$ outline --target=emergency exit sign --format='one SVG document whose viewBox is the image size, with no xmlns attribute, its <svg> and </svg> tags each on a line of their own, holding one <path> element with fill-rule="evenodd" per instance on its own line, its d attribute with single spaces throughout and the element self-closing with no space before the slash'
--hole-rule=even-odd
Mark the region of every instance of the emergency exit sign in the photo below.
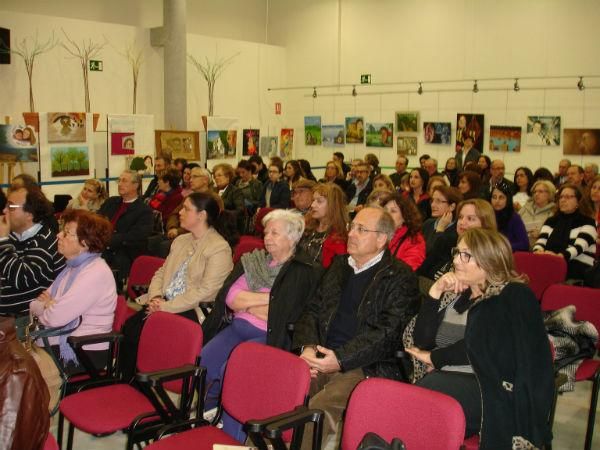
<svg viewBox="0 0 600 450">
<path fill-rule="evenodd" d="M 362 74 L 360 78 L 361 82 L 361 84 L 371 84 L 371 74 Z"/>
<path fill-rule="evenodd" d="M 100 60 L 90 60 L 89 63 L 89 70 L 92 71 L 103 71 L 103 62 Z"/>
</svg>

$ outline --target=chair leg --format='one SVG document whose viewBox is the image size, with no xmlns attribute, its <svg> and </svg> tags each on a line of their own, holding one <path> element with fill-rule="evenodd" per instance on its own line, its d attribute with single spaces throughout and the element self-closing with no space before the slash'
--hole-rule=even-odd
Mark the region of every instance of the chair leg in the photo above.
<svg viewBox="0 0 600 450">
<path fill-rule="evenodd" d="M 58 424 L 57 433 L 57 441 L 59 449 L 62 450 L 62 442 L 64 426 L 64 416 L 59 412 Z"/>
<path fill-rule="evenodd" d="M 70 422 L 69 424 L 68 435 L 67 446 L 67 450 L 72 450 L 73 446 L 74 431 L 74 427 Z"/>
<path fill-rule="evenodd" d="M 596 411 L 598 396 L 600 385 L 600 369 L 595 374 L 593 381 L 591 399 L 587 426 L 584 449 L 587 450 L 591 450 L 592 446 L 592 442 L 595 420 Z"/>
</svg>

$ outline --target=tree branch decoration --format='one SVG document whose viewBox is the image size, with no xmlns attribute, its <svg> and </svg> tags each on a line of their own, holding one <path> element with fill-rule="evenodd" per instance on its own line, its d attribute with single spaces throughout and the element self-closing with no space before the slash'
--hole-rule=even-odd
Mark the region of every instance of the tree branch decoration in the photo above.
<svg viewBox="0 0 600 450">
<path fill-rule="evenodd" d="M 188 61 L 193 64 L 207 82 L 208 88 L 209 111 L 208 115 L 213 117 L 214 107 L 214 89 L 216 81 L 222 74 L 225 69 L 239 54 L 239 52 L 228 58 L 218 59 L 215 57 L 215 61 L 209 61 L 206 56 L 204 63 L 200 62 L 192 55 L 188 53 Z"/>
<path fill-rule="evenodd" d="M 62 42 L 61 45 L 71 56 L 79 60 L 82 70 L 84 83 L 85 99 L 85 112 L 91 112 L 89 89 L 89 64 L 90 60 L 99 55 L 106 42 L 100 43 L 96 43 L 89 39 L 85 39 L 79 44 L 70 38 L 63 29 L 62 31 L 68 42 L 66 43 Z"/>
<path fill-rule="evenodd" d="M 0 39 L 0 53 L 12 53 L 22 58 L 27 72 L 29 84 L 29 98 L 30 112 L 35 112 L 35 108 L 32 82 L 33 76 L 33 71 L 36 57 L 51 50 L 60 43 L 56 38 L 54 32 L 52 34 L 46 41 L 40 41 L 37 31 L 34 37 L 27 37 L 16 43 L 13 48 L 8 48 L 4 42 Z"/>
<path fill-rule="evenodd" d="M 137 91 L 139 75 L 140 70 L 143 63 L 144 62 L 143 49 L 137 47 L 135 41 L 127 46 L 124 51 L 118 51 L 122 56 L 126 58 L 129 63 L 132 70 L 133 84 L 133 94 L 132 113 L 136 115 L 137 95 Z"/>
</svg>

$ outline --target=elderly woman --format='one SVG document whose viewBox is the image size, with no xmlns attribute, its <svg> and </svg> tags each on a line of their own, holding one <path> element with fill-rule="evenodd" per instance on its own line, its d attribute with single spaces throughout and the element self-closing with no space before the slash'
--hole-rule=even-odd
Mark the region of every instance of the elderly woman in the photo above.
<svg viewBox="0 0 600 450">
<path fill-rule="evenodd" d="M 182 193 L 182 189 L 180 186 L 180 172 L 176 169 L 170 169 L 158 175 L 158 191 L 150 200 L 148 204 L 154 210 L 160 212 L 163 222 L 163 227 L 166 228 L 168 218 L 171 213 L 179 206 L 183 199 Z"/>
<path fill-rule="evenodd" d="M 546 220 L 553 214 L 555 206 L 554 200 L 556 191 L 554 184 L 550 181 L 542 179 L 535 182 L 532 188 L 532 198 L 528 201 L 523 206 L 518 212 L 524 223 L 528 236 L 531 248 L 534 245 L 539 236 L 541 228 Z"/>
<path fill-rule="evenodd" d="M 592 209 L 579 188 L 572 184 L 567 183 L 562 185 L 558 190 L 558 209 L 554 215 L 545 221 L 541 229 L 539 237 L 533 248 L 533 252 L 551 254 L 567 260 L 567 278 L 583 279 L 586 270 L 593 266 L 596 250 L 597 231 Z"/>
<path fill-rule="evenodd" d="M 235 171 L 230 164 L 222 163 L 224 164 L 218 164 L 213 167 L 213 176 L 216 190 L 223 202 L 225 209 L 235 211 L 240 215 L 244 210 L 244 198 L 242 193 L 233 183 L 235 175 Z"/>
<path fill-rule="evenodd" d="M 37 316 L 42 324 L 50 327 L 71 326 L 76 327 L 71 336 L 81 336 L 111 332 L 117 296 L 115 280 L 111 270 L 100 255 L 111 239 L 112 227 L 109 221 L 103 217 L 84 210 L 68 210 L 63 214 L 64 224 L 63 230 L 58 234 L 58 251 L 67 259 L 66 267 L 58 276 L 48 289 L 30 304 L 30 310 L 33 315 Z M 48 339 L 52 349 L 58 353 L 65 364 L 66 373 L 75 373 L 81 371 L 76 356 L 67 342 L 67 335 Z M 107 362 L 108 343 L 86 345 L 84 349 L 96 369 L 102 369 Z M 77 326 L 79 316 L 82 322 Z"/>
<path fill-rule="evenodd" d="M 296 246 L 304 231 L 304 218 L 299 214 L 285 210 L 275 210 L 264 216 L 263 223 L 265 227 L 264 240 L 266 250 L 257 250 L 243 255 L 219 292 L 213 309 L 203 325 L 205 345 L 202 351 L 202 364 L 207 370 L 207 393 L 206 410 L 215 407 L 225 366 L 232 350 L 239 344 L 246 341 L 254 341 L 289 350 L 291 344 L 286 325 L 296 322 L 302 310 L 306 299 L 310 298 L 319 278 L 320 269 L 300 252 L 296 252 Z M 224 419 L 224 430 L 236 437 L 242 428 L 227 415 Z"/>
<path fill-rule="evenodd" d="M 529 251 L 529 242 L 526 229 L 520 215 L 515 211 L 513 202 L 512 189 L 508 184 L 502 182 L 495 185 L 491 193 L 491 203 L 496 215 L 497 230 L 506 236 L 511 244 L 513 251 Z"/>
<path fill-rule="evenodd" d="M 78 197 L 69 201 L 67 205 L 66 209 L 80 209 L 97 212 L 108 197 L 108 195 L 104 186 L 101 182 L 95 179 L 90 179 L 85 181 L 84 185 Z"/>
<path fill-rule="evenodd" d="M 405 347 L 415 360 L 415 376 L 418 385 L 452 396 L 461 404 L 467 421 L 466 436 L 480 432 L 480 449 L 540 448 L 552 440 L 548 420 L 554 389 L 554 379 L 550 347 L 537 299 L 515 270 L 510 244 L 505 237 L 493 230 L 471 229 L 462 235 L 452 253 L 454 270 L 440 277 L 431 287 L 421 306 L 411 339 L 409 333 L 405 333 Z"/>
<path fill-rule="evenodd" d="M 435 242 L 442 236 L 451 234 L 456 236 L 456 209 L 462 198 L 460 192 L 455 188 L 444 185 L 433 188 L 431 195 L 431 203 L 432 217 L 423 222 L 422 231 L 426 244 L 426 253 L 429 254 L 433 250 Z M 456 237 L 453 238 L 455 243 Z"/>
</svg>

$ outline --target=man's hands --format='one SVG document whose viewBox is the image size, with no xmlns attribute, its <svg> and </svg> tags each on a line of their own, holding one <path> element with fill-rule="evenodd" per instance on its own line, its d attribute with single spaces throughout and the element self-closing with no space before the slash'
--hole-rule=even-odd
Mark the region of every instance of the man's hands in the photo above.
<svg viewBox="0 0 600 450">
<path fill-rule="evenodd" d="M 339 372 L 341 369 L 334 351 L 318 345 L 314 346 L 309 346 L 305 347 L 300 357 L 306 361 L 310 368 L 311 377 L 316 378 L 319 373 L 332 373 Z"/>
</svg>

